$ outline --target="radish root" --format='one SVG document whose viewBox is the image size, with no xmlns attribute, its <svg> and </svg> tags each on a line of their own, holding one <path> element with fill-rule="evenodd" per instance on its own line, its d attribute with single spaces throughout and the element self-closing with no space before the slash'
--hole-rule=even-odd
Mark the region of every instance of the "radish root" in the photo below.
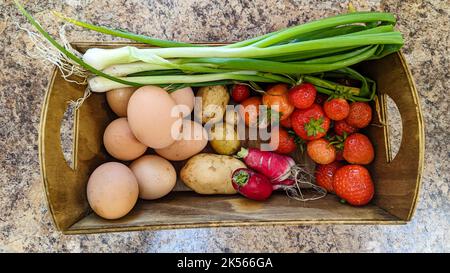
<svg viewBox="0 0 450 273">
<path fill-rule="evenodd" d="M 296 165 L 291 168 L 291 176 L 290 178 L 294 180 L 296 184 L 284 188 L 288 197 L 296 200 L 305 202 L 308 201 L 317 200 L 322 198 L 326 196 L 327 192 L 324 188 L 317 185 L 313 183 L 314 179 L 314 175 L 305 168 L 300 165 Z M 307 185 L 311 187 L 316 193 L 310 197 L 306 197 L 302 192 L 301 185 Z"/>
</svg>

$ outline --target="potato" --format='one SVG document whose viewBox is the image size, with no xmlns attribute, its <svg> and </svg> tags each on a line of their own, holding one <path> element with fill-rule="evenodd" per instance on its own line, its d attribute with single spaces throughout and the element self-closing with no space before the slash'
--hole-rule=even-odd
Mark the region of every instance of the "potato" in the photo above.
<svg viewBox="0 0 450 273">
<path fill-rule="evenodd" d="M 233 125 L 226 123 L 221 123 L 219 124 L 215 124 L 210 133 L 210 143 L 212 147 L 218 154 L 227 155 L 231 155 L 237 152 L 241 146 L 241 143 L 239 139 L 238 134 Z"/>
<path fill-rule="evenodd" d="M 240 117 L 238 112 L 233 110 L 234 111 L 226 111 L 225 116 L 225 122 L 231 125 L 237 125 L 239 121 Z"/>
<path fill-rule="evenodd" d="M 230 156 L 202 153 L 190 158 L 180 172 L 180 179 L 190 188 L 200 194 L 235 194 L 236 192 L 232 185 L 231 176 L 234 171 L 239 168 L 245 168 L 246 166 L 243 162 Z"/>
<path fill-rule="evenodd" d="M 223 119 L 226 107 L 230 99 L 229 94 L 225 86 L 221 85 L 214 86 L 209 86 L 201 87 L 197 93 L 196 97 L 201 99 L 201 105 L 196 99 L 196 109 L 197 119 L 201 120 L 202 124 L 208 123 L 215 123 Z"/>
</svg>

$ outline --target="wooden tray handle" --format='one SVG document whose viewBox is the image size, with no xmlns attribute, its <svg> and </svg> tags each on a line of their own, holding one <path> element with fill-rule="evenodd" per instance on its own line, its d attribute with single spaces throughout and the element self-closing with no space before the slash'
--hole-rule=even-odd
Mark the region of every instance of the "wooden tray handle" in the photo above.
<svg viewBox="0 0 450 273">
<path fill-rule="evenodd" d="M 368 74 L 379 82 L 378 89 L 380 96 L 382 120 L 386 125 L 382 130 L 370 129 L 369 133 L 372 138 L 379 140 L 375 143 L 376 157 L 373 166 L 375 170 L 373 176 L 376 186 L 376 194 L 375 201 L 377 205 L 403 220 L 410 220 L 414 211 L 419 190 L 424 158 L 424 125 L 417 91 L 412 77 L 402 54 L 397 52 L 377 61 L 376 69 L 368 68 Z M 387 120 L 387 95 L 394 101 L 399 111 L 402 121 L 402 137 L 400 147 L 396 156 L 392 160 Z M 385 141 L 384 146 L 381 140 Z"/>
<path fill-rule="evenodd" d="M 68 82 L 63 79 L 59 70 L 55 69 L 52 76 L 47 92 L 45 96 L 42 110 L 39 137 L 39 153 L 41 170 L 41 174 L 50 208 L 55 224 L 59 230 L 63 230 L 67 228 L 71 225 L 85 213 L 86 209 L 85 201 L 77 192 L 85 192 L 85 189 L 81 189 L 77 183 L 77 175 L 75 171 L 70 168 L 64 157 L 61 145 L 61 141 L 60 130 L 63 117 L 69 101 L 75 100 L 83 95 L 80 92 L 80 88 L 77 84 Z M 74 118 L 74 125 L 77 126 L 78 121 L 77 116 L 79 111 L 75 111 Z M 77 138 L 77 131 L 74 129 L 74 142 Z M 76 151 L 76 145 L 74 145 L 74 151 Z M 75 157 L 73 163 L 76 164 Z"/>
</svg>

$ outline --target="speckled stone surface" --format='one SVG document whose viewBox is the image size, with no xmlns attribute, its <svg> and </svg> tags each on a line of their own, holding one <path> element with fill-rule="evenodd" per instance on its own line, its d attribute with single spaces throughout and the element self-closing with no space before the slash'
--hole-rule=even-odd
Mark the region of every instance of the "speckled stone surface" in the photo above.
<svg viewBox="0 0 450 273">
<path fill-rule="evenodd" d="M 28 58 L 25 50 L 32 46 L 24 32 L 18 30 L 15 22 L 25 23 L 9 1 L 0 1 L 0 220 L 0 251 L 51 252 L 160 252 L 185 251 L 208 252 L 324 252 L 385 251 L 389 252 L 438 251 L 450 252 L 450 142 L 448 136 L 450 132 L 449 101 L 450 75 L 449 2 L 437 0 L 424 1 L 362 0 L 353 2 L 356 8 L 362 10 L 384 10 L 394 12 L 398 17 L 398 29 L 404 33 L 406 44 L 403 49 L 417 84 L 426 124 L 426 150 L 423 180 L 418 207 L 414 218 L 409 224 L 401 226 L 342 226 L 338 225 L 191 229 L 69 236 L 65 236 L 54 229 L 47 206 L 39 173 L 38 150 L 37 142 L 41 104 L 52 66 L 48 63 Z M 139 0 L 79 0 L 45 1 L 24 1 L 27 7 L 52 34 L 56 34 L 58 27 L 48 11 L 55 9 L 69 15 L 98 24 L 105 24 L 157 37 L 190 41 L 232 41 L 250 37 L 299 23 L 345 11 L 348 1 L 265 0 L 247 1 L 232 0 L 228 1 L 168 0 L 143 1 Z M 110 40 L 112 38 L 77 29 L 69 29 L 68 36 L 70 41 L 91 41 Z"/>
</svg>

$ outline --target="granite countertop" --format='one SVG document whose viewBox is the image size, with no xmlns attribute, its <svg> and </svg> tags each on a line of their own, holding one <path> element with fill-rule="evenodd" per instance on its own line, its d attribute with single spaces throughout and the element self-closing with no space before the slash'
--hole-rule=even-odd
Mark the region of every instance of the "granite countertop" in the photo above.
<svg viewBox="0 0 450 273">
<path fill-rule="evenodd" d="M 30 40 L 16 24 L 26 26 L 24 18 L 20 16 L 9 0 L 0 4 L 0 181 L 0 251 L 51 252 L 57 251 L 78 252 L 88 251 L 101 252 L 163 252 L 167 251 L 226 252 L 322 252 L 383 251 L 391 252 L 436 251 L 450 252 L 450 142 L 447 136 L 450 132 L 449 100 L 450 94 L 449 58 L 450 54 L 449 23 L 450 2 L 437 0 L 414 0 L 406 1 L 384 0 L 354 0 L 353 5 L 360 10 L 383 10 L 395 13 L 398 18 L 398 29 L 403 32 L 406 42 L 403 51 L 417 84 L 426 125 L 426 145 L 425 164 L 419 202 L 414 218 L 409 224 L 397 226 L 359 226 L 345 225 L 279 226 L 172 230 L 66 236 L 55 230 L 47 206 L 39 171 L 38 150 L 39 117 L 44 94 L 53 67 L 49 63 L 27 57 L 26 50 L 31 48 Z M 58 25 L 48 11 L 54 9 L 75 17 L 98 24 L 112 25 L 116 27 L 157 37 L 187 41 L 233 41 L 251 37 L 292 25 L 345 11 L 348 1 L 266 0 L 245 1 L 169 0 L 144 1 L 138 0 L 76 0 L 46 1 L 24 0 L 26 7 L 53 34 L 57 33 Z M 67 34 L 70 41 L 108 41 L 110 37 L 69 27 Z"/>
</svg>

